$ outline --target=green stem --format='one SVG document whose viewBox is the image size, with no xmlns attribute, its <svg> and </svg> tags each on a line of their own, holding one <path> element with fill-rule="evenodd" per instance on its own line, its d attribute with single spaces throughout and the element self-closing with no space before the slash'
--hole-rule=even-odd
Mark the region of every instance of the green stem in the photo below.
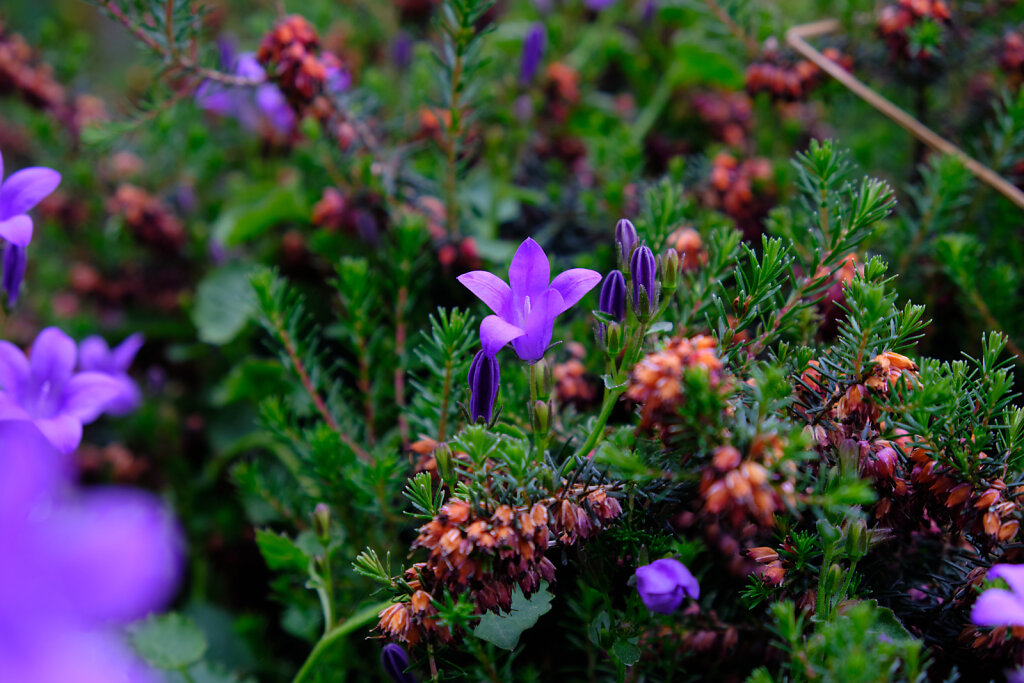
<svg viewBox="0 0 1024 683">
<path fill-rule="evenodd" d="M 291 683 L 300 683 L 308 677 L 316 663 L 329 647 L 355 630 L 371 622 L 376 619 L 380 611 L 391 605 L 391 601 L 389 600 L 371 606 L 352 615 L 346 620 L 323 634 L 312 650 L 300 669 L 293 679 Z"/>
</svg>

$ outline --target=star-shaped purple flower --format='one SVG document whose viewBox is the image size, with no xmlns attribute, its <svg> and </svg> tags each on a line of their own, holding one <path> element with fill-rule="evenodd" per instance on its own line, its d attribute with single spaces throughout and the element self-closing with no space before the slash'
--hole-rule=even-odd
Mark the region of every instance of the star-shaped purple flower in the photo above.
<svg viewBox="0 0 1024 683">
<path fill-rule="evenodd" d="M 664 558 L 644 566 L 638 567 L 635 573 L 637 590 L 644 603 L 651 611 L 666 614 L 672 613 L 681 605 L 684 597 L 699 598 L 699 586 L 697 580 L 687 568 L 680 561 L 670 558 Z"/>
<path fill-rule="evenodd" d="M 156 498 L 141 492 L 114 488 L 75 492 L 69 488 L 71 460 L 60 455 L 33 424 L 22 422 L 0 422 L 0 536 L 4 544 L 4 560 L 0 564 L 0 680 L 36 683 L 105 683 L 111 681 L 148 683 L 160 680 L 139 663 L 110 626 L 135 620 L 162 606 L 172 595 L 182 567 L 183 549 L 181 534 L 171 515 Z"/>
<path fill-rule="evenodd" d="M 284 135 L 290 134 L 296 125 L 296 117 L 284 95 L 275 84 L 266 82 L 253 88 L 227 85 L 205 80 L 196 91 L 195 100 L 201 108 L 223 116 L 236 118 L 246 129 L 259 132 L 267 123 L 274 132 Z M 254 53 L 233 54 L 233 47 L 225 41 L 222 45 L 222 63 L 237 76 L 258 81 L 266 81 L 266 72 L 258 62 Z"/>
<path fill-rule="evenodd" d="M 509 268 L 509 284 L 488 271 L 471 271 L 456 278 L 487 305 L 494 313 L 483 320 L 480 329 L 481 342 L 485 353 L 492 357 L 509 342 L 521 360 L 533 363 L 542 358 L 551 341 L 554 319 L 572 306 L 601 281 L 601 275 L 595 271 L 581 268 L 567 270 L 551 280 L 549 261 L 543 249 L 532 238 L 528 238 L 518 248 Z"/>
<path fill-rule="evenodd" d="M 79 347 L 79 367 L 80 371 L 104 373 L 119 383 L 120 387 L 119 393 L 105 405 L 104 412 L 113 415 L 125 415 L 135 410 L 141 402 L 141 393 L 138 386 L 128 373 L 136 355 L 142 346 L 144 339 L 142 333 L 134 333 L 127 338 L 119 345 L 112 350 L 101 336 L 91 336 L 82 341 Z"/>
<path fill-rule="evenodd" d="M 972 622 L 980 626 L 1024 626 L 1024 565 L 998 564 L 991 567 L 987 575 L 987 580 L 1004 579 L 1011 589 L 991 588 L 983 592 L 976 600 L 971 613 Z"/>
<path fill-rule="evenodd" d="M 26 214 L 44 198 L 55 190 L 61 181 L 61 174 L 52 169 L 43 167 L 29 167 L 16 172 L 4 180 L 4 171 L 2 154 L 0 154 L 0 227 L 0 237 L 18 247 L 25 247 L 30 243 L 33 232 L 33 220 Z"/>
<path fill-rule="evenodd" d="M 32 421 L 60 453 L 71 453 L 81 442 L 83 425 L 93 421 L 102 413 L 107 403 L 119 395 L 123 385 L 103 372 L 74 372 L 78 353 L 76 343 L 59 329 L 51 327 L 41 331 L 33 345 L 30 359 L 17 347 L 6 341 L 0 341 L 0 420 L 19 420 Z"/>
</svg>

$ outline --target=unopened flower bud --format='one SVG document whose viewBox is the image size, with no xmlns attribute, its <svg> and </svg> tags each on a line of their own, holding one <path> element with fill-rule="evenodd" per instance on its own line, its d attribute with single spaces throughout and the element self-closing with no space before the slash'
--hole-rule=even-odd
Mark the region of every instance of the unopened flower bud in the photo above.
<svg viewBox="0 0 1024 683">
<path fill-rule="evenodd" d="M 674 249 L 667 249 L 662 260 L 662 288 L 667 293 L 674 292 L 677 287 L 680 273 L 680 260 L 678 252 Z"/>
<path fill-rule="evenodd" d="M 27 263 L 27 256 L 26 247 L 19 246 L 7 241 L 3 256 L 3 272 L 2 279 L 3 289 L 7 293 L 9 306 L 14 307 L 17 302 Z"/>
<path fill-rule="evenodd" d="M 626 293 L 626 285 L 625 278 L 622 272 L 618 270 L 612 270 L 604 279 L 600 292 L 598 310 L 613 317 L 621 323 L 625 317 Z M 605 323 L 598 323 L 599 336 L 603 339 L 606 327 Z"/>
<path fill-rule="evenodd" d="M 544 435 L 548 434 L 550 426 L 551 407 L 546 401 L 540 400 L 536 400 L 533 405 L 532 418 L 532 426 L 535 433 L 539 435 Z"/>
<path fill-rule="evenodd" d="M 606 350 L 611 356 L 616 356 L 623 350 L 623 335 L 621 326 L 617 323 L 613 323 L 607 326 L 606 341 Z"/>
<path fill-rule="evenodd" d="M 314 531 L 318 539 L 325 544 L 329 541 L 331 516 L 330 507 L 326 504 L 321 502 L 316 505 L 312 514 L 312 518 Z"/>
<path fill-rule="evenodd" d="M 482 349 L 475 356 L 470 367 L 468 378 L 471 393 L 470 404 L 470 418 L 473 423 L 483 420 L 486 424 L 490 422 L 493 416 L 494 404 L 498 393 L 500 381 L 500 372 L 496 357 L 487 355 Z"/>
<path fill-rule="evenodd" d="M 533 366 L 530 375 L 530 380 L 533 385 L 533 389 L 538 397 L 546 397 L 550 395 L 553 389 L 553 381 L 551 368 L 548 362 L 542 359 Z"/>
<path fill-rule="evenodd" d="M 868 549 L 869 535 L 864 520 L 858 520 L 849 524 L 847 531 L 846 544 L 846 551 L 848 556 L 854 560 L 858 560 L 866 554 Z"/>
<path fill-rule="evenodd" d="M 620 265 L 624 270 L 629 263 L 631 256 L 639 240 L 636 228 L 630 220 L 624 218 L 618 221 L 615 230 L 615 238 L 619 259 Z"/>
<path fill-rule="evenodd" d="M 454 467 L 454 457 L 450 446 L 446 443 L 442 443 L 436 447 L 433 453 L 438 474 L 444 483 L 450 487 L 454 487 L 456 483 L 456 475 Z"/>
<path fill-rule="evenodd" d="M 543 23 L 537 22 L 530 27 L 524 40 L 521 56 L 520 71 L 520 84 L 524 86 L 529 84 L 533 79 L 542 60 L 546 41 L 546 31 Z"/>
<path fill-rule="evenodd" d="M 635 249 L 630 260 L 630 269 L 632 278 L 632 303 L 634 312 L 639 320 L 645 321 L 650 318 L 657 305 L 657 261 L 652 251 L 647 246 L 643 245 Z"/>
<path fill-rule="evenodd" d="M 407 670 L 409 666 L 408 656 L 402 647 L 394 643 L 389 643 L 384 646 L 381 655 L 381 663 L 382 667 L 392 683 L 415 683 L 415 679 Z"/>
</svg>

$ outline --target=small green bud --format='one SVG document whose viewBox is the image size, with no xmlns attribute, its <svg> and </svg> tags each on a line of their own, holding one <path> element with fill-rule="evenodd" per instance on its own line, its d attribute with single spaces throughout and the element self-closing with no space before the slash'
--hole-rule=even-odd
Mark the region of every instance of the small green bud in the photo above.
<svg viewBox="0 0 1024 683">
<path fill-rule="evenodd" d="M 669 248 L 665 253 L 662 262 L 662 281 L 663 291 L 669 294 L 675 291 L 678 285 L 680 270 L 680 260 L 677 250 Z"/>
<path fill-rule="evenodd" d="M 433 453 L 438 473 L 442 480 L 449 488 L 453 488 L 457 482 L 457 478 L 454 468 L 454 458 L 451 448 L 448 443 L 441 443 L 435 449 Z"/>
<path fill-rule="evenodd" d="M 532 420 L 532 426 L 535 433 L 539 435 L 547 435 L 550 427 L 551 406 L 546 402 L 542 400 L 538 400 L 533 403 Z"/>
<path fill-rule="evenodd" d="M 530 378 L 533 385 L 533 390 L 537 396 L 545 398 L 551 394 L 553 387 L 553 382 L 551 366 L 545 359 L 541 359 L 531 368 Z"/>
<path fill-rule="evenodd" d="M 326 503 L 321 502 L 316 505 L 312 514 L 312 518 L 314 531 L 318 539 L 326 546 L 330 536 L 331 513 L 330 508 Z"/>
<path fill-rule="evenodd" d="M 841 530 L 826 519 L 823 518 L 818 520 L 817 525 L 816 524 L 818 532 L 826 544 L 832 544 L 840 538 L 841 534 Z"/>
<path fill-rule="evenodd" d="M 612 323 L 608 325 L 606 333 L 606 349 L 609 354 L 613 356 L 617 356 L 622 351 L 624 342 L 622 328 L 620 324 L 616 323 Z"/>
</svg>

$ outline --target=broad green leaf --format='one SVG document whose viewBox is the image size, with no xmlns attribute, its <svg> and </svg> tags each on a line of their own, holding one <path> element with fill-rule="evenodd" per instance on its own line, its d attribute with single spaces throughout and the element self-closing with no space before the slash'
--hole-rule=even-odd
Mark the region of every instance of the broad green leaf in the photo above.
<svg viewBox="0 0 1024 683">
<path fill-rule="evenodd" d="M 629 640 L 620 637 L 614 643 L 611 650 L 612 655 L 627 667 L 635 664 L 640 659 L 641 651 L 639 647 L 633 642 L 636 638 Z"/>
<path fill-rule="evenodd" d="M 259 529 L 256 533 L 257 544 L 269 568 L 275 570 L 281 570 L 292 569 L 305 571 L 308 565 L 308 558 L 305 552 L 291 538 L 266 529 Z"/>
<path fill-rule="evenodd" d="M 247 195 L 253 195 L 258 198 L 227 207 L 214 224 L 212 230 L 213 239 L 226 246 L 235 246 L 246 242 L 259 236 L 268 230 L 280 224 L 292 221 L 308 222 L 311 210 L 297 182 L 291 182 L 283 185 L 269 184 L 260 188 L 248 188 Z"/>
<path fill-rule="evenodd" d="M 474 632 L 474 636 L 507 650 L 512 650 L 516 647 L 523 632 L 536 624 L 537 620 L 551 609 L 551 602 L 554 596 L 548 591 L 545 582 L 539 591 L 527 600 L 519 589 L 514 593 L 510 613 L 506 615 L 489 613 L 483 616 Z"/>
<path fill-rule="evenodd" d="M 130 640 L 134 648 L 141 658 L 155 668 L 169 671 L 186 669 L 200 660 L 206 651 L 207 643 L 205 636 L 192 620 L 175 613 L 163 615 L 154 615 L 141 622 L 132 625 L 129 629 Z"/>
<path fill-rule="evenodd" d="M 250 265 L 239 263 L 222 267 L 210 273 L 198 286 L 196 294 L 196 304 L 192 315 L 193 321 L 198 330 L 200 340 L 209 344 L 222 345 L 228 343 L 241 331 L 248 321 L 255 307 L 250 280 L 254 268 Z"/>
</svg>

